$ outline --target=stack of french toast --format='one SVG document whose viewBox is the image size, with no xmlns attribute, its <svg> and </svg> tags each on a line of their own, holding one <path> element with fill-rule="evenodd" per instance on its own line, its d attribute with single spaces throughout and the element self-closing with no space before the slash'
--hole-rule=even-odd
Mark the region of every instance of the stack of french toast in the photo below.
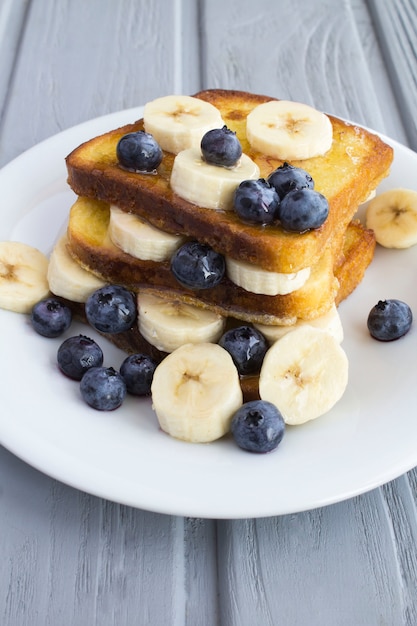
<svg viewBox="0 0 417 626">
<path fill-rule="evenodd" d="M 82 306 L 91 291 L 103 284 L 119 284 L 138 294 L 138 324 L 129 331 L 108 338 L 127 352 L 146 351 L 160 360 L 182 342 L 189 342 L 196 320 L 201 318 L 203 326 L 216 327 L 209 340 L 216 341 L 228 325 L 253 324 L 271 341 L 299 324 L 334 324 L 338 305 L 357 287 L 373 257 L 375 245 L 374 234 L 354 218 L 358 207 L 367 200 L 388 173 L 393 158 L 392 149 L 377 136 L 360 127 L 288 101 L 279 116 L 287 137 L 284 142 L 274 138 L 274 129 L 266 106 L 264 115 L 262 105 L 281 101 L 251 93 L 213 89 L 200 92 L 193 96 L 173 96 L 158 99 L 146 106 L 143 119 L 94 138 L 78 147 L 67 156 L 68 183 L 78 197 L 70 212 L 66 234 L 56 246 L 50 261 L 50 289 L 55 294 Z M 265 225 L 242 220 L 233 209 L 233 193 L 241 181 L 248 179 L 266 179 L 285 163 L 306 170 L 314 182 L 314 189 L 328 200 L 328 216 L 319 227 L 300 232 L 289 231 L 277 220 Z M 190 240 L 205 244 L 225 259 L 226 272 L 218 283 L 205 289 L 189 287 L 178 281 L 172 270 L 171 259 L 176 250 Z M 162 149 L 163 159 L 153 172 L 132 171 L 121 165 L 116 154 L 121 137 L 142 130 L 152 133 Z M 236 133 L 242 148 L 242 157 L 234 168 L 205 164 L 200 148 L 202 136 L 210 129 L 224 126 Z M 171 321 L 182 306 L 188 318 L 188 335 L 170 343 L 177 333 L 175 327 L 165 333 L 158 330 L 157 313 L 170 309 Z M 68 281 L 62 262 L 65 255 L 80 270 L 81 286 L 76 288 L 74 281 Z M 248 397 L 256 396 L 256 381 L 242 383 Z M 317 150 L 303 152 L 304 134 Z M 284 146 L 281 151 L 273 148 L 280 143 Z M 327 144 L 322 141 L 327 132 Z"/>
</svg>

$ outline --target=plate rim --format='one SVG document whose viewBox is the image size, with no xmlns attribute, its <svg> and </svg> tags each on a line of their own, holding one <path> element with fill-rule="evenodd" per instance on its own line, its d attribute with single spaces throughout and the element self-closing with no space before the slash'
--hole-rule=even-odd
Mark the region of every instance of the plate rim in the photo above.
<svg viewBox="0 0 417 626">
<path fill-rule="evenodd" d="M 221 511 L 213 511 L 210 507 L 175 501 L 160 503 L 153 501 L 151 505 L 146 502 L 126 494 L 122 497 L 117 497 L 117 487 L 105 488 L 97 483 L 92 490 L 79 477 L 74 480 L 64 471 L 53 469 L 35 455 L 30 453 L 12 433 L 5 434 L 0 426 L 0 443 L 16 456 L 39 471 L 72 487 L 93 495 L 138 508 L 166 514 L 222 519 L 230 519 L 266 517 L 304 511 L 342 501 L 370 490 L 400 476 L 417 465 L 417 453 L 412 463 L 408 460 L 398 464 L 394 472 L 388 470 L 380 475 L 380 480 L 364 482 L 363 486 L 345 490 L 343 494 L 336 494 L 321 501 L 313 501 L 302 507 L 290 508 L 275 506 L 268 506 L 258 511 L 243 507 L 235 513 L 228 506 Z M 78 138 L 84 136 L 83 141 L 101 132 L 112 129 L 114 124 L 123 124 L 138 118 L 143 110 L 143 106 L 137 106 L 97 117 L 75 125 L 45 139 L 25 151 L 0 168 L 0 188 L 13 170 L 23 167 L 39 153 L 62 144 L 72 143 L 74 136 Z M 394 148 L 411 156 L 417 159 L 417 154 L 407 146 L 376 131 L 355 123 L 354 125 L 363 127 L 379 136 Z M 65 168 L 64 159 L 57 166 L 57 173 Z M 72 147 L 74 148 L 80 143 L 77 138 Z"/>
</svg>

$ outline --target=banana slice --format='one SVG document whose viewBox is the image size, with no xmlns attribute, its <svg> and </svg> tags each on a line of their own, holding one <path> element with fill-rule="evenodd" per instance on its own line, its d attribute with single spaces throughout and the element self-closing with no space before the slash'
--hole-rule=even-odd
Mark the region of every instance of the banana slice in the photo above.
<svg viewBox="0 0 417 626">
<path fill-rule="evenodd" d="M 135 215 L 121 210 L 113 204 L 110 208 L 109 235 L 114 244 L 126 253 L 136 258 L 144 260 L 149 260 L 158 262 L 168 260 L 179 246 L 185 241 L 185 237 L 168 233 L 156 228 Z"/>
<path fill-rule="evenodd" d="M 325 154 L 331 148 L 333 135 L 332 125 L 328 116 L 305 104 L 282 100 L 280 101 L 270 101 L 257 106 L 248 114 L 246 132 L 248 141 L 255 150 L 282 160 L 302 160 Z"/>
<path fill-rule="evenodd" d="M 366 213 L 366 226 L 374 231 L 377 242 L 384 247 L 404 249 L 417 244 L 417 191 L 403 188 L 396 188 L 384 192 L 378 195 L 369 203 Z"/>
<path fill-rule="evenodd" d="M 212 209 L 232 210 L 234 193 L 236 188 L 243 180 L 260 178 L 260 168 L 246 154 L 242 154 L 241 158 L 235 167 L 227 168 L 207 163 L 202 157 L 200 149 L 192 148 L 180 152 L 175 158 L 170 181 L 172 189 L 182 198 L 201 207 Z"/>
<path fill-rule="evenodd" d="M 223 127 L 224 123 L 219 110 L 211 104 L 194 97 L 182 95 L 171 95 L 158 98 L 146 104 L 144 110 L 144 125 L 146 132 L 152 134 L 163 150 L 176 154 L 182 150 L 192 147 L 199 147 L 203 136 L 208 130 Z"/>
<path fill-rule="evenodd" d="M 345 352 L 333 336 L 322 330 L 305 325 L 289 333 L 271 346 L 265 356 L 260 373 L 259 388 L 260 398 L 274 403 L 282 413 L 286 423 L 293 425 L 301 424 L 325 414 L 340 400 L 346 388 L 348 380 L 348 360 Z"/>
<path fill-rule="evenodd" d="M 209 343 L 186 344 L 167 356 L 155 370 L 151 390 L 153 406 L 162 429 L 175 438 L 195 443 L 207 443 L 220 438 L 229 431 L 232 417 L 242 404 L 243 400 L 238 373 L 229 353 L 217 344 Z"/>
<path fill-rule="evenodd" d="M 91 294 L 96 290 L 105 285 L 103 281 L 81 267 L 70 255 L 67 248 L 67 235 L 65 234 L 59 238 L 54 247 L 50 256 L 49 264 L 47 274 L 48 281 L 51 292 L 56 295 L 74 302 L 82 303 L 86 301 Z"/>
<path fill-rule="evenodd" d="M 141 334 L 149 343 L 161 351 L 170 353 L 182 345 L 190 343 L 217 342 L 224 330 L 226 321 L 224 317 L 210 311 L 176 301 L 166 299 L 142 292 L 138 297 L 138 327 Z"/>
<path fill-rule="evenodd" d="M 226 261 L 227 275 L 232 282 L 250 292 L 258 294 L 271 295 L 271 296 L 288 294 L 302 287 L 308 279 L 310 275 L 310 268 L 306 268 L 294 273 L 282 273 L 265 270 L 245 262 L 226 257 Z"/>
<path fill-rule="evenodd" d="M 306 325 L 314 327 L 328 332 L 335 338 L 338 343 L 342 343 L 344 336 L 344 332 L 343 327 L 339 313 L 335 304 L 334 303 L 330 310 L 325 314 L 313 320 L 299 320 L 296 324 L 287 326 L 270 326 L 262 324 L 254 324 L 255 327 L 265 336 L 269 343 L 274 343 L 283 337 L 283 336 L 299 327 Z"/>
<path fill-rule="evenodd" d="M 13 241 L 2 241 L 0 245 L 0 308 L 20 313 L 29 313 L 34 305 L 49 294 L 49 287 L 47 279 L 48 259 L 41 251 L 25 243 Z"/>
</svg>

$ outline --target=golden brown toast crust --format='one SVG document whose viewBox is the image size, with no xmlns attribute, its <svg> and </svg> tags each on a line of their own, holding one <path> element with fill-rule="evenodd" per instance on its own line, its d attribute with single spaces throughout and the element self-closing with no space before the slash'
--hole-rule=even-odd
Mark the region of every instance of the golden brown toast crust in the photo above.
<svg viewBox="0 0 417 626">
<path fill-rule="evenodd" d="M 158 295 L 177 298 L 186 303 L 212 310 L 224 316 L 267 324 L 294 324 L 298 318 L 310 319 L 324 314 L 332 305 L 338 289 L 338 280 L 334 277 L 333 270 L 335 252 L 329 246 L 312 269 L 310 277 L 303 287 L 287 295 L 269 296 L 249 292 L 225 278 L 216 287 L 195 291 L 182 287 L 176 280 L 171 271 L 169 262 L 143 261 L 125 253 L 111 242 L 108 232 L 108 226 L 110 218 L 110 206 L 106 203 L 80 197 L 71 208 L 67 231 L 69 253 L 80 265 L 106 282 L 122 284 L 135 292 L 141 290 Z"/>
<path fill-rule="evenodd" d="M 231 211 L 215 211 L 194 205 L 180 198 L 171 190 L 169 182 L 174 156 L 166 152 L 156 175 L 131 173 L 119 168 L 115 154 L 117 142 L 126 133 L 144 128 L 142 120 L 112 131 L 79 146 L 66 159 L 69 185 L 79 195 L 102 200 L 142 216 L 155 226 L 169 232 L 180 233 L 207 243 L 219 252 L 270 270 L 289 273 L 315 265 L 321 257 L 323 250 L 332 237 L 342 235 L 360 203 L 364 201 L 388 173 L 393 155 L 392 148 L 375 135 L 359 127 L 330 116 L 333 127 L 334 145 L 325 155 L 292 164 L 305 168 L 315 180 L 315 188 L 328 198 L 330 207 L 328 220 L 318 229 L 302 234 L 285 232 L 280 226 L 263 227 L 245 224 Z M 253 151 L 246 140 L 245 126 L 247 114 L 257 105 L 272 98 L 238 91 L 209 90 L 197 93 L 196 97 L 210 102 L 220 109 L 225 123 L 237 133 L 244 150 L 258 165 L 264 178 L 283 162 Z"/>
<path fill-rule="evenodd" d="M 339 282 L 339 289 L 335 299 L 336 306 L 351 294 L 358 285 L 362 282 L 367 268 L 372 262 L 376 245 L 376 239 L 373 231 L 363 227 L 359 220 L 353 220 L 346 231 L 344 239 L 344 243 L 341 254 L 337 260 L 334 269 L 334 273 Z"/>
</svg>

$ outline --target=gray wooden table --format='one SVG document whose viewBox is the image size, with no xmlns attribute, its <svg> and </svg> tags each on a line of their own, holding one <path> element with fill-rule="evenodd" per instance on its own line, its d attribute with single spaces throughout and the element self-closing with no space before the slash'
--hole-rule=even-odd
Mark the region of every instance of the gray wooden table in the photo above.
<svg viewBox="0 0 417 626">
<path fill-rule="evenodd" d="M 302 513 L 255 520 L 222 521 L 175 517 L 134 509 L 92 496 L 52 480 L 1 448 L 0 453 L 0 625 L 5 626 L 136 626 L 213 626 L 415 626 L 417 622 L 417 475 L 414 470 L 386 485 L 345 502 Z M 138 105 L 163 94 L 192 92 L 209 87 L 236 88 L 305 102 L 372 127 L 417 150 L 417 0 L 84 0 L 0 0 L 0 166 L 40 141 L 64 129 L 96 116 Z"/>
</svg>

